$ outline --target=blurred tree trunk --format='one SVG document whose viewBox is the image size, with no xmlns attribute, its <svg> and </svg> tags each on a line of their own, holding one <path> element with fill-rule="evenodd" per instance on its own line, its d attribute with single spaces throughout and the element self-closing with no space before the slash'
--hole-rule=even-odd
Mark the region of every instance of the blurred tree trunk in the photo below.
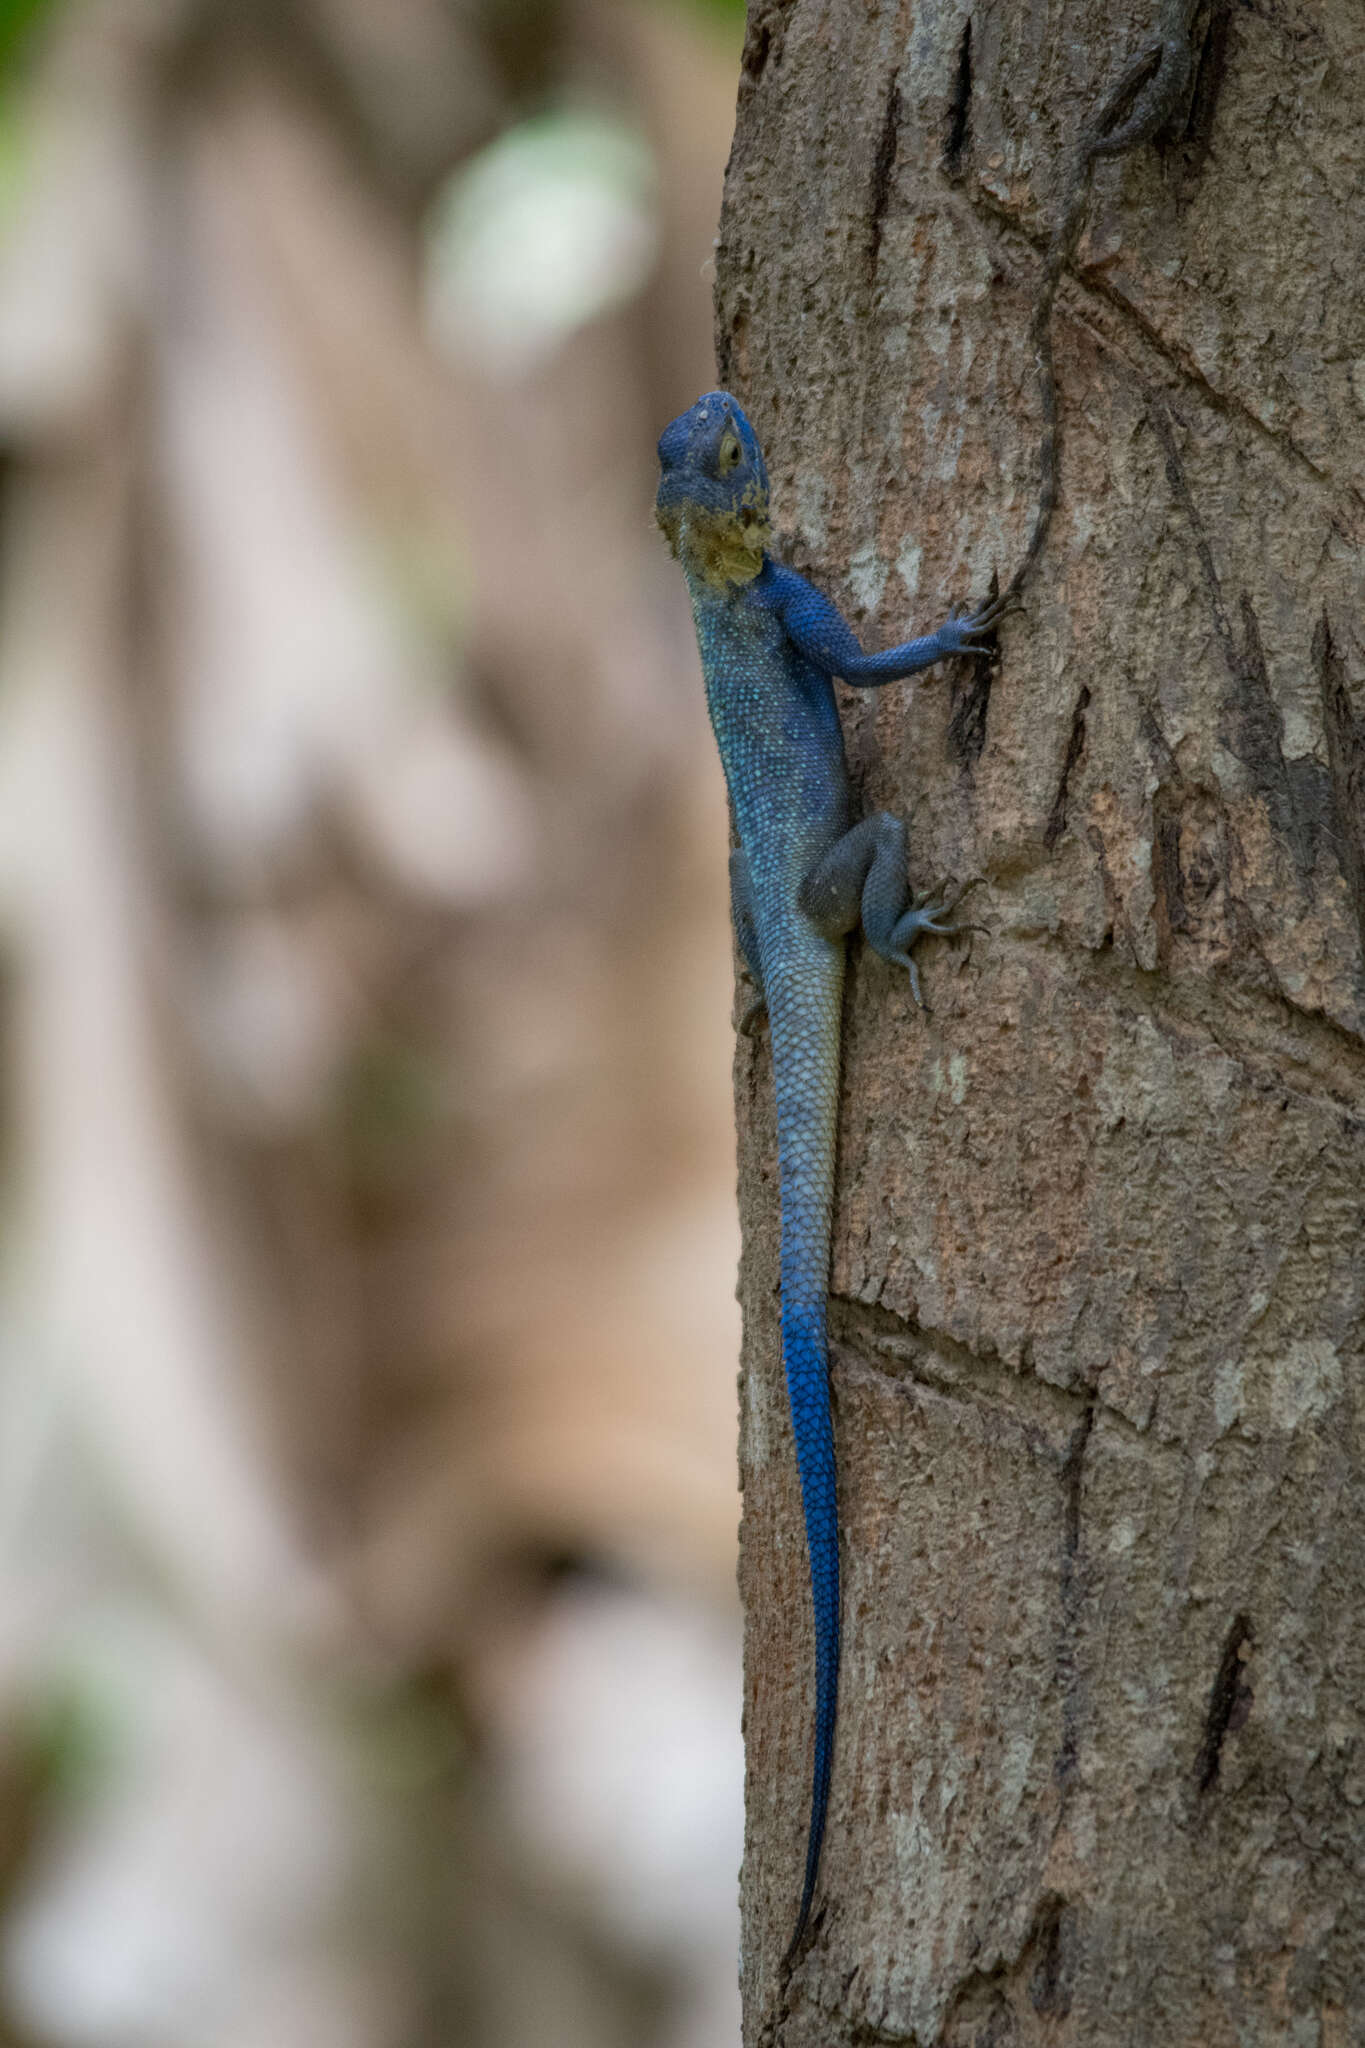
<svg viewBox="0 0 1365 2048">
<path fill-rule="evenodd" d="M 1101 166 L 1055 320 L 1063 431 L 1062 501 L 1037 578 L 1001 633 L 1001 662 L 845 700 L 851 762 L 865 800 L 909 816 L 913 881 L 968 880 L 988 938 L 925 950 L 929 1018 L 871 954 L 857 949 L 849 995 L 832 1328 L 844 1535 L 845 1672 L 819 1927 L 788 1984 L 778 1968 L 796 1904 L 806 1817 L 811 1684 L 803 1542 L 777 1345 L 774 1150 L 767 1040 L 739 1041 L 746 1332 L 743 1445 L 749 1823 L 742 1895 L 747 2040 L 784 2043 L 1321 2044 L 1365 2040 L 1365 1449 L 1362 1231 L 1365 1226 L 1365 577 L 1365 151 L 1359 117 L 1365 26 L 1354 0 L 1240 8 L 1202 7 L 1189 119 L 1163 143 Z M 1045 244 L 1081 124 L 1153 28 L 1154 4 L 786 5 L 754 0 L 724 216 L 718 288 L 722 378 L 743 394 L 768 448 L 786 554 L 839 596 L 875 646 L 932 626 L 1018 559 L 1037 491 L 1038 403 L 1027 329 Z"/>
</svg>

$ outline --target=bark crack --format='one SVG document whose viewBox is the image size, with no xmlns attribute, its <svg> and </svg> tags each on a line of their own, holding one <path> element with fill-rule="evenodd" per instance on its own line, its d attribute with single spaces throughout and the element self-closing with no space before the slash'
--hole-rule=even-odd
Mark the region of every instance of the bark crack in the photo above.
<svg viewBox="0 0 1365 2048">
<path fill-rule="evenodd" d="M 1152 796 L 1153 858 L 1153 919 L 1157 932 L 1157 962 L 1163 974 L 1168 969 L 1176 935 L 1189 932 L 1192 926 L 1181 849 L 1182 824 L 1191 792 L 1150 704 L 1141 707 L 1140 726 L 1152 754 L 1157 774 L 1157 785 Z"/>
<path fill-rule="evenodd" d="M 1019 1949 L 1003 1956 L 990 1968 L 975 1967 L 959 1979 L 949 1995 L 942 2026 L 935 2039 L 961 2038 L 964 2025 L 973 2028 L 972 2039 L 987 2048 L 1004 2048 L 1018 2039 L 1017 2022 L 1010 1995 L 1026 1975 L 1029 2001 L 1040 2016 L 1061 2019 L 1070 2014 L 1076 1951 L 1074 1910 L 1063 1895 L 1051 1890 L 1041 1894 Z M 877 2034 L 878 2042 L 891 2038 Z"/>
<path fill-rule="evenodd" d="M 1068 797 L 1071 777 L 1084 749 L 1086 733 L 1086 713 L 1092 697 L 1088 686 L 1082 685 L 1075 706 L 1060 778 L 1044 835 L 1044 843 L 1050 852 L 1055 847 L 1066 827 Z"/>
<path fill-rule="evenodd" d="M 1363 965 L 1365 961 L 1365 718 L 1353 714 L 1344 665 L 1334 645 L 1328 618 L 1324 611 L 1312 638 L 1312 656 L 1321 692 L 1336 824 L 1334 836 L 1340 866 L 1352 898 L 1359 930 Z"/>
<path fill-rule="evenodd" d="M 1182 132 L 1174 146 L 1181 159 L 1177 182 L 1177 198 L 1183 203 L 1188 202 L 1203 173 L 1212 145 L 1212 134 L 1217 107 L 1227 69 L 1227 53 L 1232 13 L 1231 0 L 1211 0 L 1205 24 L 1190 37 L 1194 50 L 1194 73 L 1188 114 Z"/>
<path fill-rule="evenodd" d="M 971 48 L 972 36 L 972 22 L 970 15 L 965 20 L 960 41 L 951 97 L 948 104 L 942 167 L 947 177 L 955 182 L 962 178 L 965 157 L 970 145 L 970 113 L 973 84 Z"/>
<path fill-rule="evenodd" d="M 1176 1453 L 1180 1447 L 1155 1438 L 1119 1409 L 1110 1405 L 1097 1390 L 1064 1388 L 1012 1367 L 996 1351 L 972 1348 L 882 1306 L 830 1296 L 831 1342 L 835 1347 L 853 1354 L 862 1370 L 896 1386 L 908 1383 L 982 1414 L 1007 1420 L 1032 1450 L 1050 1458 L 1058 1470 L 1064 1470 L 1075 1447 L 1077 1429 L 1091 1416 L 1091 1427 L 1100 1414 L 1128 1440 L 1155 1457 Z"/>
<path fill-rule="evenodd" d="M 1079 1678 L 1076 1657 L 1076 1641 L 1082 1618 L 1083 1574 L 1081 1556 L 1082 1513 L 1085 1455 L 1093 1433 L 1099 1404 L 1097 1394 L 1091 1392 L 1072 1438 L 1061 1473 L 1063 1492 L 1063 1534 L 1060 1585 L 1061 1629 L 1058 1663 L 1062 1705 L 1062 1733 L 1053 1777 L 1063 1792 L 1074 1776 L 1078 1759 L 1080 1715 Z"/>
<path fill-rule="evenodd" d="M 1276 837 L 1286 846 L 1305 885 L 1316 866 L 1319 848 L 1331 812 L 1328 772 L 1308 755 L 1288 762 L 1283 751 L 1284 721 L 1273 691 L 1254 604 L 1246 591 L 1238 599 L 1240 638 L 1234 627 L 1210 542 L 1190 488 L 1168 410 L 1154 394 L 1150 394 L 1151 417 L 1162 448 L 1168 484 L 1185 517 L 1203 573 L 1213 622 L 1231 687 L 1225 698 L 1226 722 L 1223 737 L 1244 767 L 1266 807 Z"/>
<path fill-rule="evenodd" d="M 970 770 L 981 756 L 986 743 L 989 707 L 993 680 L 994 661 L 990 653 L 984 653 L 972 661 L 970 681 L 963 685 L 955 675 L 952 685 L 951 709 L 947 731 L 947 751 L 963 769 Z"/>
<path fill-rule="evenodd" d="M 1301 1099 L 1345 1114 L 1352 1125 L 1365 1129 L 1358 1107 L 1365 1084 L 1365 1057 L 1360 1036 L 1328 1015 L 1302 1010 L 1278 989 L 1245 987 L 1238 992 L 1237 1010 L 1222 1009 L 1192 988 L 1169 983 L 1107 950 L 1090 949 L 1090 969 L 1099 978 L 1116 979 L 1142 1003 L 1159 1028 L 1199 1032 L 1217 1052 L 1240 1064 L 1253 1079 L 1283 1086 Z M 1046 933 L 1030 942 L 1036 946 L 1055 942 Z M 1296 1067 L 1310 1085 L 1301 1085 L 1290 1077 Z"/>
<path fill-rule="evenodd" d="M 1223 417 L 1235 418 L 1250 428 L 1280 456 L 1289 455 L 1317 488 L 1336 502 L 1342 535 L 1359 544 L 1365 532 L 1360 516 L 1365 509 L 1365 489 L 1338 479 L 1322 468 L 1289 432 L 1269 426 L 1244 398 L 1216 387 L 1191 355 L 1162 333 L 1145 310 L 1094 269 L 1070 268 L 1058 289 L 1058 314 L 1066 313 L 1102 346 L 1122 355 L 1122 340 L 1095 320 L 1100 313 L 1109 312 L 1149 348 L 1165 370 Z M 986 189 L 972 190 L 968 204 L 973 212 L 1021 237 L 1035 254 L 1046 252 L 1047 238 Z M 1127 355 L 1122 358 L 1135 374 L 1142 374 L 1137 362 Z M 1067 294 L 1074 291 L 1081 303 L 1067 305 Z"/>
<path fill-rule="evenodd" d="M 741 90 L 750 90 L 760 79 L 770 61 L 776 62 L 780 57 L 785 24 L 784 16 L 792 0 L 774 0 L 767 8 L 754 11 L 748 24 L 741 56 Z"/>
<path fill-rule="evenodd" d="M 1033 1941 L 1038 1956 L 1029 1980 L 1029 1997 L 1035 2011 L 1044 2016 L 1066 2017 L 1071 2010 L 1074 1960 L 1071 1920 L 1066 1899 L 1058 1894 L 1047 1894 L 1040 1902 L 1035 1918 Z"/>
<path fill-rule="evenodd" d="M 1244 1672 L 1254 1645 L 1254 1632 L 1248 1615 L 1236 1615 L 1224 1644 L 1219 1666 L 1210 1692 L 1203 1733 L 1195 1765 L 1196 1786 L 1201 1797 L 1207 1794 L 1218 1780 L 1223 1749 L 1227 1736 L 1241 1728 L 1248 1718 L 1255 1696 Z"/>
<path fill-rule="evenodd" d="M 872 171 L 867 262 L 868 284 L 875 283 L 879 265 L 885 219 L 892 192 L 898 151 L 899 132 L 903 117 L 903 106 L 897 81 L 893 79 L 886 104 Z"/>
</svg>

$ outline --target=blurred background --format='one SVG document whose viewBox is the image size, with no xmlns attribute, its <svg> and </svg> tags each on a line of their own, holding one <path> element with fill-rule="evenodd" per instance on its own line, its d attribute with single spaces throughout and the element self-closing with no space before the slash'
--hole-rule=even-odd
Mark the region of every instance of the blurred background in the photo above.
<svg viewBox="0 0 1365 2048">
<path fill-rule="evenodd" d="M 733 0 L 0 0 L 0 1537 L 0 2048 L 723 2048 L 739 2039 L 734 1957 L 740 1828 L 730 1016 L 724 813 L 682 585 L 651 525 L 659 427 L 712 381 L 710 263 L 743 25 Z"/>
</svg>

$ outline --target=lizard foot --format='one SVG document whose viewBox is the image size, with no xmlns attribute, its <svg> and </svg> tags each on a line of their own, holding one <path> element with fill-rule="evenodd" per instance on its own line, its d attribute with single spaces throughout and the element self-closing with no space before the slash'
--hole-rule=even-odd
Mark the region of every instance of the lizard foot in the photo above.
<svg viewBox="0 0 1365 2048">
<path fill-rule="evenodd" d="M 943 889 L 928 892 L 908 909 L 896 923 L 887 957 L 908 969 L 912 994 L 917 1005 L 929 1015 L 929 1007 L 924 999 L 917 969 L 911 950 L 921 937 L 928 936 L 951 937 L 977 931 L 985 932 L 988 928 L 976 922 L 944 923 L 968 891 L 964 888 L 949 896 Z"/>
<path fill-rule="evenodd" d="M 939 630 L 936 637 L 941 646 L 944 658 L 978 655 L 991 652 L 991 643 L 997 621 L 1009 606 L 995 598 L 974 615 L 964 611 L 954 612 Z"/>
</svg>

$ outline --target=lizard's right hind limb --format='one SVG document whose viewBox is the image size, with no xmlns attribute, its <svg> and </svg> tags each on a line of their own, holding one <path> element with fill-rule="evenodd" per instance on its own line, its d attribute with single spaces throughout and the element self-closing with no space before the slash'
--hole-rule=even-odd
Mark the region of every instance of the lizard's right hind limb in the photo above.
<svg viewBox="0 0 1365 2048">
<path fill-rule="evenodd" d="M 859 821 L 826 851 L 803 882 L 798 896 L 802 910 L 825 936 L 836 938 L 852 930 L 860 921 L 870 944 L 881 957 L 908 970 L 914 1001 L 926 1009 L 912 948 L 922 936 L 949 936 L 978 927 L 941 923 L 958 898 L 943 899 L 943 891 L 933 891 L 917 903 L 911 897 L 906 874 L 907 837 L 904 822 L 892 813 L 882 810 Z"/>
</svg>

